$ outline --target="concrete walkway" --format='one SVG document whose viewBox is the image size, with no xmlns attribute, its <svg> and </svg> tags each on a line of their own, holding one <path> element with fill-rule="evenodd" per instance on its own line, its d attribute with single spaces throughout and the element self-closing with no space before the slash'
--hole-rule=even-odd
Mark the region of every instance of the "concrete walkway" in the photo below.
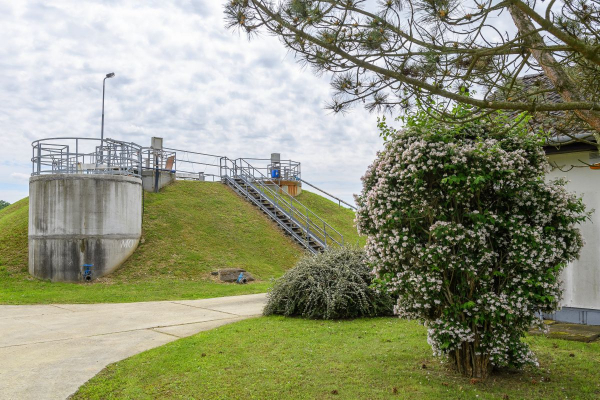
<svg viewBox="0 0 600 400">
<path fill-rule="evenodd" d="M 0 399 L 65 399 L 109 364 L 141 352 L 196 333 L 260 314 L 266 301 L 265 294 L 198 300 L 111 304 L 67 305 L 0 306 Z"/>
</svg>

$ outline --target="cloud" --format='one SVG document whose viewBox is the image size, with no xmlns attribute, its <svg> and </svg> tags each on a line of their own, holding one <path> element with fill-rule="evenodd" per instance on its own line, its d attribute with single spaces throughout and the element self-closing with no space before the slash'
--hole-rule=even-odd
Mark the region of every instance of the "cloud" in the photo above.
<svg viewBox="0 0 600 400">
<path fill-rule="evenodd" d="M 10 175 L 13 179 L 21 181 L 26 181 L 27 183 L 30 177 L 30 174 L 17 172 L 15 172 Z"/>
<path fill-rule="evenodd" d="M 376 117 L 358 108 L 346 116 L 332 115 L 322 107 L 329 98 L 328 78 L 314 76 L 310 69 L 302 68 L 275 38 L 265 35 L 251 41 L 224 28 L 222 2 L 213 0 L 135 1 L 97 1 L 76 2 L 61 0 L 50 2 L 22 0 L 17 2 L 3 2 L 0 7 L 0 72 L 0 161 L 0 199 L 26 191 L 25 185 L 17 190 L 12 185 L 16 179 L 24 179 L 30 172 L 31 141 L 40 138 L 70 136 L 98 137 L 100 133 L 102 82 L 105 74 L 114 71 L 117 76 L 106 81 L 106 107 L 105 136 L 148 145 L 152 136 L 164 136 L 166 146 L 228 156 L 268 158 L 271 152 L 302 162 L 303 175 L 307 180 L 348 200 L 361 189 L 360 178 L 382 144 L 376 133 Z"/>
</svg>

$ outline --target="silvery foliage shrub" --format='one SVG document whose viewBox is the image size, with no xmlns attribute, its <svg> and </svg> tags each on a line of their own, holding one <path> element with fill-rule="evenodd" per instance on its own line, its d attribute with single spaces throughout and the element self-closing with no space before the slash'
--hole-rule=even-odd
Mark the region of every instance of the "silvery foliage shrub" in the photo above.
<svg viewBox="0 0 600 400">
<path fill-rule="evenodd" d="M 388 137 L 385 146 L 363 177 L 364 189 L 358 198 L 357 224 L 360 232 L 368 236 L 366 250 L 379 283 L 398 300 L 394 310 L 399 316 L 423 321 L 428 327 L 428 340 L 436 354 L 447 354 L 462 373 L 477 376 L 468 368 L 481 369 L 480 374 L 485 376 L 492 366 L 521 366 L 536 362 L 535 357 L 520 339 L 538 318 L 539 313 L 555 311 L 561 295 L 559 274 L 566 264 L 577 257 L 583 244 L 577 225 L 589 217 L 581 200 L 565 190 L 563 181 L 546 182 L 543 177 L 549 169 L 540 137 L 528 132 L 524 122 L 516 125 L 499 114 L 492 121 L 482 120 L 456 125 L 445 125 L 421 113 L 407 119 L 404 131 L 396 131 L 380 121 L 381 136 Z M 453 111 L 459 116 L 468 115 L 466 110 L 458 108 Z"/>
<path fill-rule="evenodd" d="M 368 317 L 382 315 L 392 315 L 394 300 L 385 292 L 378 292 L 370 286 L 372 282 L 371 268 L 366 264 L 366 255 L 363 249 L 348 247 L 330 248 L 324 252 L 314 255 L 308 255 L 301 258 L 295 267 L 285 273 L 283 277 L 277 280 L 268 295 L 268 301 L 264 311 L 264 315 L 277 314 L 288 316 L 300 316 L 313 319 L 342 319 L 360 317 Z"/>
</svg>

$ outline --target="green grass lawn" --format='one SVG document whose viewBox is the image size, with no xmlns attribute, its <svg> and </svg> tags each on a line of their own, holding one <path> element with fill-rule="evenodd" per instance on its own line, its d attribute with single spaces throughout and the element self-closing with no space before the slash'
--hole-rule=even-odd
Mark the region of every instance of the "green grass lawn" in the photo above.
<svg viewBox="0 0 600 400">
<path fill-rule="evenodd" d="M 275 224 L 254 207 L 225 186 L 217 183 L 178 182 L 157 193 L 146 193 L 142 242 L 134 254 L 114 273 L 90 284 L 54 283 L 33 278 L 27 272 L 27 245 L 28 199 L 24 199 L 0 211 L 0 304 L 80 303 L 141 301 L 204 298 L 264 292 L 270 287 L 269 278 L 278 277 L 294 265 L 303 252 L 302 248 L 281 232 Z M 225 284 L 218 282 L 210 275 L 211 271 L 230 267 L 241 267 L 252 273 L 259 281 L 248 285 Z M 332 217 L 332 225 L 339 229 L 352 229 L 352 215 L 338 216 L 346 210 L 337 207 L 329 212 L 330 201 L 314 194 L 314 204 L 324 211 L 324 218 Z"/>
<path fill-rule="evenodd" d="M 540 359 L 540 368 L 527 368 L 524 372 L 506 371 L 494 374 L 486 382 L 473 382 L 456 374 L 440 359 L 432 356 L 426 340 L 426 329 L 416 323 L 392 318 L 364 319 L 349 321 L 317 321 L 278 317 L 264 317 L 244 321 L 195 335 L 140 354 L 109 366 L 77 391 L 74 399 L 109 399 L 118 398 L 153 399 L 157 398 L 182 399 L 514 399 L 600 399 L 600 343 L 589 344 L 534 337 L 526 338 Z"/>
</svg>

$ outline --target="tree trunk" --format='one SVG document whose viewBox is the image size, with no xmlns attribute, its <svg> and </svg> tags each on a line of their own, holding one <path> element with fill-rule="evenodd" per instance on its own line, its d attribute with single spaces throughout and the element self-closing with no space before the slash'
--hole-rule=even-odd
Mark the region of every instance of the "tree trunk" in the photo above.
<svg viewBox="0 0 600 400">
<path fill-rule="evenodd" d="M 481 379 L 486 379 L 492 371 L 492 365 L 488 355 L 477 355 L 476 352 L 474 343 L 462 343 L 460 348 L 449 353 L 450 360 L 459 373 L 467 377 Z"/>
<path fill-rule="evenodd" d="M 543 50 L 546 45 L 541 35 L 535 28 L 529 17 L 515 5 L 510 5 L 508 9 L 517 28 L 531 54 L 536 60 L 546 76 L 552 83 L 557 93 L 562 97 L 565 102 L 586 100 L 580 93 L 576 85 L 566 72 L 564 66 L 559 63 L 550 52 Z M 600 113 L 595 111 L 583 110 L 575 110 L 575 114 L 584 121 L 588 123 L 593 132 L 597 145 L 600 151 Z"/>
</svg>

